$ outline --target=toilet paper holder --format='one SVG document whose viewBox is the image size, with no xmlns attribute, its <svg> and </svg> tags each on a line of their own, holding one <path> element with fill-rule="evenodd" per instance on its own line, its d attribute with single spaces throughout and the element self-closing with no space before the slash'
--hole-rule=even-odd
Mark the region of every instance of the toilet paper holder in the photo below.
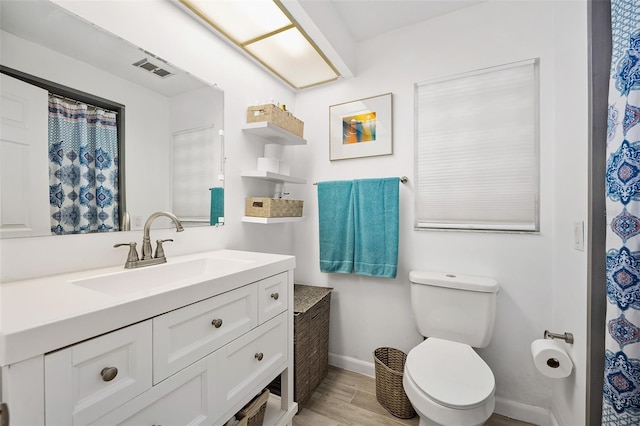
<svg viewBox="0 0 640 426">
<path fill-rule="evenodd" d="M 566 332 L 563 334 L 553 333 L 545 329 L 544 334 L 544 338 L 547 339 L 561 339 L 565 341 L 566 343 L 573 344 L 574 342 L 574 337 L 572 333 Z"/>
</svg>

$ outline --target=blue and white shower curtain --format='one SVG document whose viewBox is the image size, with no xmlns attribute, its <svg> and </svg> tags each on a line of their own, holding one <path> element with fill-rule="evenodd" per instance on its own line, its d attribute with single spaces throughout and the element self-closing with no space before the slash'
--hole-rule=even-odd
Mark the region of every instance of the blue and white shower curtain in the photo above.
<svg viewBox="0 0 640 426">
<path fill-rule="evenodd" d="M 49 128 L 49 185 L 51 220 L 51 230 L 53 234 L 69 234 L 117 231 L 119 227 L 118 194 L 118 139 L 115 113 L 89 107 L 85 104 L 70 102 L 50 95 L 48 124 Z"/>
<path fill-rule="evenodd" d="M 610 78 L 608 118 L 606 187 L 606 203 L 608 227 L 606 241 L 606 264 L 607 300 L 603 413 L 602 424 L 606 426 L 623 426 L 640 425 L 640 0 L 611 0 L 613 48 Z"/>
</svg>

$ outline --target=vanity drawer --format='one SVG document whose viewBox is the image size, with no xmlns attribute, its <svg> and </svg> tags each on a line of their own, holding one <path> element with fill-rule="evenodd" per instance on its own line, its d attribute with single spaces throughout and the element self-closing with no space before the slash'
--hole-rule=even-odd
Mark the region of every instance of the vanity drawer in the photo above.
<svg viewBox="0 0 640 426">
<path fill-rule="evenodd" d="M 208 370 L 215 359 L 211 356 L 193 364 L 125 404 L 103 417 L 92 423 L 91 426 L 113 426 L 168 425 L 208 425 L 212 423 L 208 408 L 213 407 L 212 402 L 208 398 Z"/>
<path fill-rule="evenodd" d="M 153 319 L 153 346 L 154 350 L 153 369 L 153 379 L 154 385 L 158 383 L 245 333 L 257 325 L 257 287 L 254 283 L 179 309 L 157 317 Z"/>
<path fill-rule="evenodd" d="M 85 425 L 140 394 L 151 387 L 152 376 L 151 365 L 152 359 L 151 320 L 142 322 L 78 344 L 45 356 L 45 420 L 47 425 Z"/>
<path fill-rule="evenodd" d="M 283 313 L 227 345 L 216 353 L 217 359 L 215 373 L 212 377 L 214 393 L 214 400 L 226 408 L 242 402 L 253 392 L 257 393 L 272 380 L 275 375 L 281 372 L 287 364 L 287 328 L 286 313 Z"/>
<path fill-rule="evenodd" d="M 288 273 L 282 273 L 277 275 L 267 278 L 258 282 L 259 304 L 259 308 L 258 319 L 260 324 L 270 319 L 283 312 L 287 309 L 288 297 Z"/>
</svg>

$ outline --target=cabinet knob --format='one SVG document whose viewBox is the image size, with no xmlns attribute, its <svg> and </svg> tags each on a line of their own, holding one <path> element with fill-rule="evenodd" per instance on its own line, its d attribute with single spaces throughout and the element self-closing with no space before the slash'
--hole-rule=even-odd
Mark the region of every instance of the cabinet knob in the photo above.
<svg viewBox="0 0 640 426">
<path fill-rule="evenodd" d="M 212 325 L 216 328 L 220 328 L 222 326 L 223 322 L 223 320 L 221 319 L 215 319 L 213 320 L 212 321 Z"/>
<path fill-rule="evenodd" d="M 271 296 L 271 298 L 275 299 L 273 300 L 278 300 L 279 298 L 279 293 L 275 292 L 277 293 L 272 293 Z"/>
<path fill-rule="evenodd" d="M 263 353 L 257 353 L 256 352 L 255 357 L 258 361 L 261 361 L 263 358 Z"/>
<path fill-rule="evenodd" d="M 103 381 L 107 382 L 112 380 L 116 377 L 118 373 L 118 369 L 115 367 L 107 367 L 102 369 L 100 374 L 101 374 Z"/>
</svg>

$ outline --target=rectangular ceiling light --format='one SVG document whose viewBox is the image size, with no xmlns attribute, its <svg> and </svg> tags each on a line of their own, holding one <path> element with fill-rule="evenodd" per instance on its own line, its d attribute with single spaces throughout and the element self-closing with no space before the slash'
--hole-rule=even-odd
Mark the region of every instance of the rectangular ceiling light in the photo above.
<svg viewBox="0 0 640 426">
<path fill-rule="evenodd" d="M 336 80 L 340 75 L 333 65 L 286 11 L 283 5 L 277 0 L 212 1 L 208 0 L 180 0 L 181 3 L 197 16 L 291 86 L 297 89 L 302 89 Z"/>
</svg>

